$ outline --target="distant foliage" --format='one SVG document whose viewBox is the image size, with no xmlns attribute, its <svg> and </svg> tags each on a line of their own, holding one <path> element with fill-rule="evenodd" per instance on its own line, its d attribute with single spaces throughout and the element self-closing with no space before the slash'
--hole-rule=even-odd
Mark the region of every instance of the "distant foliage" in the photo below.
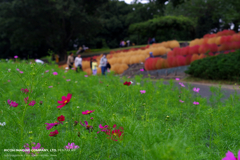
<svg viewBox="0 0 240 160">
<path fill-rule="evenodd" d="M 164 16 L 166 17 L 161 17 L 152 19 L 144 22 L 132 24 L 129 28 L 129 32 L 133 34 L 138 34 L 142 36 L 151 37 L 155 37 L 157 42 L 161 41 L 165 41 L 170 39 L 185 40 L 193 39 L 195 34 L 194 23 L 192 20 L 186 17 L 180 16 Z"/>
</svg>

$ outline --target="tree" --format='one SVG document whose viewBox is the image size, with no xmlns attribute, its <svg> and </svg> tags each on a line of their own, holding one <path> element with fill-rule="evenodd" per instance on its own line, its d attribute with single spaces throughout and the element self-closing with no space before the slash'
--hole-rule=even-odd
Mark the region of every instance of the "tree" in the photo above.
<svg viewBox="0 0 240 160">
<path fill-rule="evenodd" d="M 101 27 L 99 18 L 99 8 L 109 0 L 97 0 L 93 1 L 83 0 L 24 0 L 10 0 L 8 1 L 0 1 L 0 33 L 3 33 L 3 38 L 8 38 L 11 44 L 11 48 L 14 49 L 19 48 L 17 49 L 23 50 L 36 48 L 40 46 L 47 46 L 62 57 L 66 56 L 66 52 L 70 41 L 82 36 L 89 38 L 96 34 Z"/>
</svg>

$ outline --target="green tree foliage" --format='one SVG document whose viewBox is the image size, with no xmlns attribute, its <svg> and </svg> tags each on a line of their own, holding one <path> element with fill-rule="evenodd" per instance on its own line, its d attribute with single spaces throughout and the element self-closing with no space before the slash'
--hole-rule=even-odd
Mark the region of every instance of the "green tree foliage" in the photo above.
<svg viewBox="0 0 240 160">
<path fill-rule="evenodd" d="M 216 0 L 190 0 L 176 6 L 175 8 L 171 0 L 167 5 L 165 11 L 165 15 L 182 15 L 191 18 L 196 24 L 196 37 L 198 37 L 199 38 L 208 33 L 221 31 L 223 29 L 229 29 L 230 27 L 229 23 L 236 19 L 233 14 L 236 11 L 233 6 L 234 6 L 234 1 Z M 222 22 L 219 22 L 221 18 Z"/>
<path fill-rule="evenodd" d="M 157 42 L 161 41 L 164 41 L 173 39 L 182 40 L 189 40 L 193 38 L 195 33 L 194 26 L 195 28 L 194 23 L 191 19 L 181 16 L 178 17 L 174 16 L 163 16 L 165 17 L 160 17 L 149 20 L 144 22 L 132 24 L 129 28 L 129 32 L 132 33 L 136 33 L 140 35 L 142 37 L 155 37 Z"/>
<path fill-rule="evenodd" d="M 26 50 L 33 50 L 42 46 L 53 49 L 57 53 L 63 56 L 67 51 L 69 42 L 73 39 L 75 39 L 81 36 L 90 37 L 97 33 L 100 28 L 99 13 L 98 8 L 108 0 L 87 1 L 89 0 L 33 0 L 14 0 L 10 1 L 0 1 L 0 33 L 2 38 L 7 38 L 11 45 L 11 49 L 17 49 L 21 51 Z"/>
<path fill-rule="evenodd" d="M 150 3 L 146 4 L 136 3 L 129 5 L 124 2 L 114 1 L 110 1 L 110 2 L 104 5 L 101 9 L 101 17 L 103 25 L 103 29 L 99 33 L 97 36 L 98 38 L 101 37 L 102 39 L 106 39 L 107 44 L 110 48 L 114 48 L 118 47 L 121 40 L 130 40 L 135 43 L 137 42 L 137 38 L 136 35 L 132 34 L 129 35 L 128 30 L 129 26 L 134 23 L 146 21 L 153 18 L 155 14 L 156 15 L 163 15 L 160 10 L 158 6 L 155 5 L 155 3 Z M 147 37 L 146 36 L 142 43 L 147 43 Z"/>
</svg>

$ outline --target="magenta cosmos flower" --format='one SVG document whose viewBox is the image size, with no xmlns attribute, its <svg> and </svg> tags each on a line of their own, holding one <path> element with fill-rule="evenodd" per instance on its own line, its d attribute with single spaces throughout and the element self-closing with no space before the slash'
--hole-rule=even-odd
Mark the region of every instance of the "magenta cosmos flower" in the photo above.
<svg viewBox="0 0 240 160">
<path fill-rule="evenodd" d="M 140 71 L 144 71 L 144 69 L 140 69 Z"/>
<path fill-rule="evenodd" d="M 100 123 L 99 128 L 102 130 L 97 132 L 97 133 L 102 132 L 106 132 L 110 130 L 108 128 L 110 127 L 108 125 L 102 126 Z"/>
<path fill-rule="evenodd" d="M 198 93 L 200 90 L 200 88 L 193 88 L 193 91 Z"/>
<path fill-rule="evenodd" d="M 39 144 L 38 142 L 36 146 L 32 146 L 36 144 L 33 142 L 31 143 L 32 149 L 33 150 L 31 154 L 33 155 L 31 156 L 35 156 L 35 153 L 39 153 L 40 152 L 35 152 L 33 151 L 39 149 L 43 149 L 45 148 L 41 147 L 40 142 Z M 25 144 L 24 147 L 25 149 L 22 150 L 27 154 L 30 154 L 30 150 L 29 146 L 30 148 L 29 144 Z"/>
<path fill-rule="evenodd" d="M 225 157 L 221 160 L 240 160 L 240 149 L 238 152 L 238 158 L 235 157 L 233 153 L 229 151 L 226 153 L 226 157 Z"/>
<path fill-rule="evenodd" d="M 18 71 L 22 74 L 24 72 L 22 71 Z"/>
<path fill-rule="evenodd" d="M 30 106 L 34 106 L 36 102 L 36 100 L 35 102 L 34 100 L 29 103 Z"/>
<path fill-rule="evenodd" d="M 175 80 L 179 81 L 181 79 L 177 78 Z"/>
<path fill-rule="evenodd" d="M 62 97 L 62 101 L 58 101 L 59 104 L 62 104 L 56 108 L 62 109 L 60 108 L 64 107 L 67 103 L 69 103 L 72 96 L 72 94 L 68 93 L 67 97 L 63 96 Z"/>
<path fill-rule="evenodd" d="M 68 149 L 78 149 L 80 147 L 78 146 L 73 143 L 70 144 L 69 142 L 68 145 L 63 148 Z"/>
<path fill-rule="evenodd" d="M 55 136 L 59 133 L 58 130 L 53 131 L 55 132 L 50 132 L 50 135 L 48 136 Z"/>
<path fill-rule="evenodd" d="M 19 71 L 18 67 L 16 70 Z"/>
<path fill-rule="evenodd" d="M 85 75 L 85 77 L 88 77 L 88 75 Z"/>
<path fill-rule="evenodd" d="M 71 81 L 71 79 L 67 79 L 66 81 Z"/>
<path fill-rule="evenodd" d="M 81 122 L 80 120 L 80 124 L 86 128 L 88 130 L 92 129 L 93 127 L 94 126 L 90 126 L 87 121 L 83 121 L 85 122 L 85 125 L 81 123 Z"/>
<path fill-rule="evenodd" d="M 49 86 L 49 88 L 52 88 L 54 86 Z"/>
<path fill-rule="evenodd" d="M 61 123 L 62 124 L 64 123 L 61 122 L 57 122 L 53 123 L 44 123 L 47 124 L 46 129 L 49 130 L 53 127 Z"/>
<path fill-rule="evenodd" d="M 195 105 L 199 105 L 199 102 L 195 102 L 194 100 L 193 104 Z"/>
<path fill-rule="evenodd" d="M 21 91 L 26 94 L 30 91 L 26 88 L 27 89 L 22 88 Z"/>
<path fill-rule="evenodd" d="M 124 131 L 123 127 L 119 127 L 119 129 L 114 129 L 116 128 L 116 124 L 113 125 L 113 130 L 110 130 L 110 129 L 105 133 L 111 137 L 106 137 L 113 140 L 114 141 L 122 140 L 124 133 L 123 135 Z"/>
<path fill-rule="evenodd" d="M 141 94 L 143 94 L 147 92 L 144 90 L 140 90 Z"/>
<path fill-rule="evenodd" d="M 95 110 L 89 110 L 91 111 L 87 110 L 85 111 L 83 111 L 82 114 L 85 115 L 93 113 Z"/>
<path fill-rule="evenodd" d="M 7 100 L 7 101 L 11 108 L 12 107 L 17 107 L 18 105 L 19 104 L 15 102 L 10 100 Z"/>
<path fill-rule="evenodd" d="M 53 75 L 58 75 L 58 73 L 57 72 L 53 72 Z"/>
<path fill-rule="evenodd" d="M 19 57 L 17 55 L 13 57 L 16 59 Z"/>
<path fill-rule="evenodd" d="M 44 71 L 47 72 L 49 72 L 49 70 Z"/>
<path fill-rule="evenodd" d="M 184 103 L 184 101 L 180 100 L 179 101 L 179 102 Z"/>
</svg>

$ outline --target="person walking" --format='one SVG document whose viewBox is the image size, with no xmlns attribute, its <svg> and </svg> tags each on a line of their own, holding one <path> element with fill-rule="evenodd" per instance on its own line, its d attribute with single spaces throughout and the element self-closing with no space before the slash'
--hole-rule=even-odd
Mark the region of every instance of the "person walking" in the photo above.
<svg viewBox="0 0 240 160">
<path fill-rule="evenodd" d="M 102 75 L 106 75 L 105 72 L 106 72 L 107 60 L 105 53 L 100 60 L 100 65 L 102 73 Z"/>
<path fill-rule="evenodd" d="M 77 74 L 79 69 L 81 72 L 82 68 L 82 59 L 80 54 L 79 53 L 75 59 L 75 64 Z"/>
<path fill-rule="evenodd" d="M 70 70 L 73 66 L 74 59 L 73 54 L 72 51 L 68 57 L 67 62 L 67 64 Z"/>
</svg>

